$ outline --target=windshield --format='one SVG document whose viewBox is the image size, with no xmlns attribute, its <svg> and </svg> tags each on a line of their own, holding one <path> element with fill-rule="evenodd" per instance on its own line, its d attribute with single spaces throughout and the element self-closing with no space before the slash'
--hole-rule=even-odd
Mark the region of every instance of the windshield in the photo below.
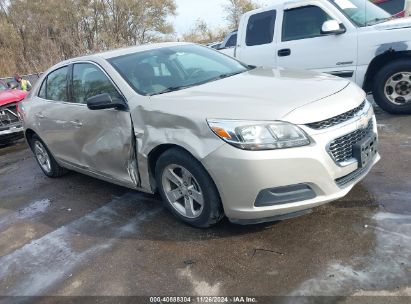
<svg viewBox="0 0 411 304">
<path fill-rule="evenodd" d="M 1 80 L 0 82 L 0 91 L 8 89 L 7 85 L 3 82 Z"/>
<path fill-rule="evenodd" d="M 238 61 L 209 48 L 195 45 L 182 45 L 184 46 L 169 47 L 134 53 L 119 57 L 111 58 L 109 61 L 130 85 L 137 92 L 143 95 L 155 95 L 183 89 L 216 80 L 232 76 L 247 71 L 249 68 Z"/>
<path fill-rule="evenodd" d="M 367 0 L 331 0 L 348 18 L 358 26 L 362 27 L 371 25 L 383 22 L 389 20 L 391 17 L 391 15 L 379 7 Z"/>
</svg>

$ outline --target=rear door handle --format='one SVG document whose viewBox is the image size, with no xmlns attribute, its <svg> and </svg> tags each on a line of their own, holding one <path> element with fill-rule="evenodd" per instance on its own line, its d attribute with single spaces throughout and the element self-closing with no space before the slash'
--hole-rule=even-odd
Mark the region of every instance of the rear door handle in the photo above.
<svg viewBox="0 0 411 304">
<path fill-rule="evenodd" d="M 36 117 L 40 119 L 44 119 L 45 117 L 43 114 L 39 113 L 35 115 Z"/>
<path fill-rule="evenodd" d="M 83 126 L 83 123 L 77 120 L 73 120 L 75 121 L 70 121 L 70 124 L 77 128 L 79 128 Z"/>
<path fill-rule="evenodd" d="M 290 56 L 291 54 L 291 50 L 289 49 L 282 49 L 278 51 L 278 56 L 281 57 Z"/>
</svg>

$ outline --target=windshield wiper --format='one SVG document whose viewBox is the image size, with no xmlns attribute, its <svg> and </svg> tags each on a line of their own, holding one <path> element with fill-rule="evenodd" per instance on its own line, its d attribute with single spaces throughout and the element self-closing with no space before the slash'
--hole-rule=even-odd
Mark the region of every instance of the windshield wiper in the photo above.
<svg viewBox="0 0 411 304">
<path fill-rule="evenodd" d="M 226 78 L 239 74 L 246 72 L 244 71 L 238 71 L 236 72 L 228 73 L 219 75 L 219 76 L 215 78 L 219 79 L 223 79 Z"/>
<path fill-rule="evenodd" d="M 392 19 L 392 17 L 386 17 L 384 18 L 376 18 L 372 20 L 370 20 L 367 22 L 367 26 L 372 25 L 373 25 L 387 21 Z"/>
<path fill-rule="evenodd" d="M 148 94 L 151 96 L 155 95 L 159 95 L 171 92 L 178 91 L 189 87 L 191 86 L 175 86 L 173 87 L 169 87 L 165 89 L 162 91 L 156 93 Z"/>
</svg>

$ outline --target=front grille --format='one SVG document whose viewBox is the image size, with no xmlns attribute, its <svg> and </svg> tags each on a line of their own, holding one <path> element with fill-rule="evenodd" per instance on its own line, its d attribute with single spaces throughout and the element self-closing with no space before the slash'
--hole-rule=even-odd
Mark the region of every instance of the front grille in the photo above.
<svg viewBox="0 0 411 304">
<path fill-rule="evenodd" d="M 364 167 L 360 168 L 345 176 L 337 179 L 335 181 L 338 187 L 343 188 L 348 185 L 357 180 L 368 170 L 370 166 L 366 167 Z"/>
<path fill-rule="evenodd" d="M 333 126 L 340 124 L 351 119 L 356 116 L 356 114 L 363 110 L 365 108 L 366 102 L 365 100 L 361 105 L 356 108 L 349 111 L 340 115 L 321 121 L 308 124 L 306 125 L 309 127 L 313 129 L 320 130 L 332 127 Z"/>
<path fill-rule="evenodd" d="M 0 108 L 0 128 L 2 128 L 6 127 L 10 125 L 13 125 L 19 122 L 19 118 L 17 112 L 17 108 L 16 104 L 13 104 L 1 107 Z"/>
<path fill-rule="evenodd" d="M 353 146 L 362 140 L 366 137 L 373 132 L 374 123 L 371 118 L 367 127 L 362 129 L 357 130 L 344 136 L 338 138 L 332 141 L 329 145 L 329 151 L 333 159 L 338 163 L 342 163 L 349 160 L 353 158 Z"/>
</svg>

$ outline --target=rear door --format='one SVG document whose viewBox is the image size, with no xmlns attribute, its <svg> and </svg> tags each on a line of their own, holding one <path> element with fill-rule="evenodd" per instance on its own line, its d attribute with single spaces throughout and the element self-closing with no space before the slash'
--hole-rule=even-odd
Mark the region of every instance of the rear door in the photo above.
<svg viewBox="0 0 411 304">
<path fill-rule="evenodd" d="M 303 6 L 285 8 L 282 17 L 282 29 L 278 39 L 277 63 L 279 66 L 312 70 L 329 73 L 355 81 L 357 60 L 357 32 L 352 24 L 342 24 L 346 29 L 345 33 L 337 35 L 323 35 L 321 32 L 323 23 L 328 20 L 337 20 L 337 17 L 333 16 L 333 10 L 329 9 L 320 2 L 313 2 L 313 4 L 307 4 Z"/>
<path fill-rule="evenodd" d="M 71 162 L 77 162 L 74 158 L 75 151 L 73 150 L 71 129 L 68 118 L 71 106 L 68 102 L 68 65 L 57 69 L 49 73 L 42 83 L 38 96 L 32 106 L 35 110 L 34 118 L 36 123 L 38 133 L 40 137 L 45 143 L 56 159 Z"/>
<path fill-rule="evenodd" d="M 277 14 L 276 10 L 268 10 L 270 11 L 259 12 L 248 16 L 246 14 L 243 18 L 241 25 L 242 27 L 241 34 L 238 38 L 238 46 L 236 50 L 236 57 L 246 64 L 258 66 L 276 66 L 276 46 L 274 37 L 276 20 Z"/>
</svg>

